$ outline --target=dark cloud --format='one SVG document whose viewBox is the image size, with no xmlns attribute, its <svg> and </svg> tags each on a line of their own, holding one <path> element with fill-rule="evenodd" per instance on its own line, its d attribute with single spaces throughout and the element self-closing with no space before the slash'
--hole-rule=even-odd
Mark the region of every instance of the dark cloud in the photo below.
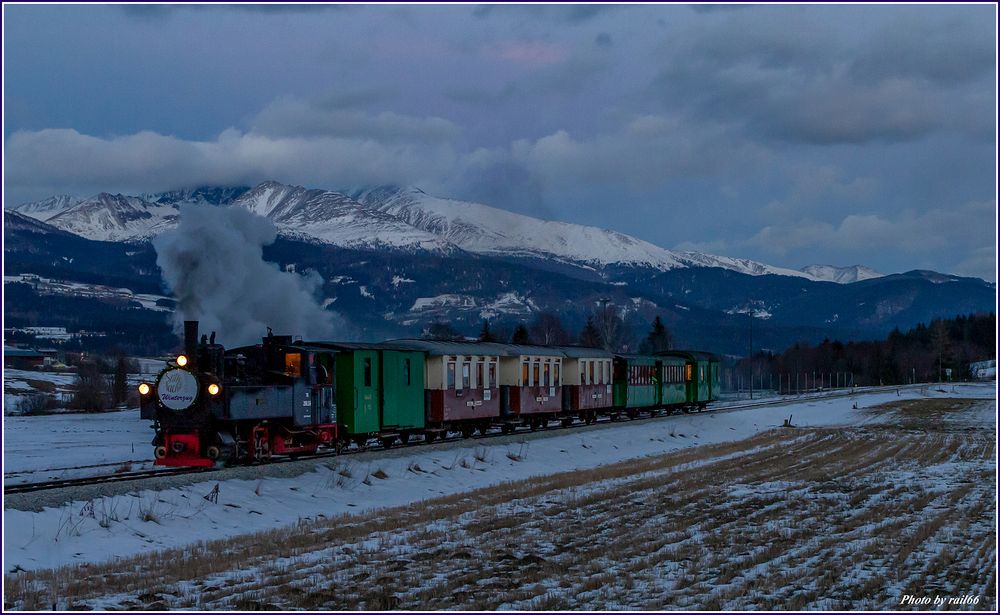
<svg viewBox="0 0 1000 615">
<path fill-rule="evenodd" d="M 860 48 L 850 64 L 851 75 L 861 82 L 878 82 L 893 78 L 918 79 L 946 86 L 968 82 L 992 75 L 996 68 L 996 35 L 995 24 L 972 20 L 959 20 L 952 18 L 930 21 L 908 17 L 881 28 Z"/>
<path fill-rule="evenodd" d="M 251 4 L 242 4 L 204 5 L 194 4 L 131 4 L 118 7 L 127 17 L 143 20 L 152 20 L 165 18 L 178 11 L 222 10 L 269 14 L 286 13 L 309 13 L 334 10 L 346 10 L 352 8 L 348 5 L 328 4 Z"/>
<path fill-rule="evenodd" d="M 887 272 L 920 265 L 992 277 L 981 229 L 996 228 L 973 203 L 995 204 L 996 114 L 995 6 L 770 5 L 744 6 L 587 5 L 472 6 L 355 7 L 334 13 L 311 7 L 59 6 L 5 5 L 5 191 L 9 200 L 31 200 L 61 193 L 145 192 L 199 184 L 251 184 L 266 179 L 331 188 L 379 183 L 418 184 L 430 193 L 467 198 L 557 219 L 607 226 L 665 246 L 697 246 L 794 267 L 813 261 L 859 262 Z M 906 234 L 945 224 L 950 209 L 961 210 L 929 255 L 918 256 Z"/>
<path fill-rule="evenodd" d="M 317 104 L 324 107 L 336 109 L 344 109 L 365 108 L 386 102 L 400 95 L 398 88 L 386 86 L 379 87 L 347 88 L 336 90 L 318 98 Z"/>
<path fill-rule="evenodd" d="M 526 214 L 538 215 L 546 210 L 543 183 L 540 178 L 532 174 L 526 167 L 511 160 L 501 160 L 485 166 L 472 166 L 463 174 L 455 188 L 455 197 L 476 202 L 488 203 L 495 206 Z"/>
<path fill-rule="evenodd" d="M 270 137 L 293 137 L 314 138 L 324 136 L 371 140 L 386 143 L 413 142 L 428 144 L 451 141 L 457 138 L 461 131 L 453 122 L 437 117 L 420 118 L 389 112 L 371 114 L 360 110 L 333 108 L 294 98 L 285 98 L 269 105 L 253 119 L 254 134 Z"/>
<path fill-rule="evenodd" d="M 507 101 L 518 94 L 518 87 L 512 82 L 508 82 L 498 90 L 493 90 L 464 87 L 459 86 L 447 89 L 445 93 L 448 98 L 456 102 L 475 106 L 479 107 L 483 107 Z"/>
<path fill-rule="evenodd" d="M 895 23 L 878 29 L 860 41 L 847 40 L 814 15 L 788 23 L 767 19 L 749 26 L 741 20 L 728 19 L 716 22 L 703 31 L 685 34 L 664 47 L 665 66 L 652 82 L 650 93 L 670 109 L 679 109 L 702 121 L 725 121 L 742 127 L 751 136 L 797 143 L 821 145 L 877 142 L 892 143 L 917 139 L 962 120 L 949 114 L 956 105 L 975 106 L 984 111 L 983 101 L 972 101 L 973 92 L 940 92 L 940 82 L 956 83 L 975 78 L 991 65 L 994 51 L 979 37 L 961 35 L 972 26 L 963 21 L 963 26 L 922 23 L 920 28 L 906 29 Z"/>
<path fill-rule="evenodd" d="M 471 14 L 478 19 L 482 19 L 515 13 L 527 14 L 534 18 L 566 23 L 575 25 L 591 21 L 600 15 L 605 14 L 620 7 L 608 4 L 540 5 L 536 4 L 514 5 L 489 4 L 476 6 Z"/>
</svg>

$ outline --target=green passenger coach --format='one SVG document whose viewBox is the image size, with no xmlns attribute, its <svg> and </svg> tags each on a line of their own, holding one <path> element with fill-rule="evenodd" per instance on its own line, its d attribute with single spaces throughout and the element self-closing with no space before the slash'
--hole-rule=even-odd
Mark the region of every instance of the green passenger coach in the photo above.
<svg viewBox="0 0 1000 615">
<path fill-rule="evenodd" d="M 424 355 L 422 351 L 382 349 L 380 353 L 382 392 L 381 431 L 399 431 L 401 437 L 404 441 L 408 439 L 407 430 L 419 430 L 425 427 Z"/>
<path fill-rule="evenodd" d="M 708 403 L 719 400 L 721 359 L 716 355 L 710 353 L 697 351 L 666 351 L 657 354 L 664 362 L 682 360 L 684 364 L 684 375 L 685 401 L 686 405 L 704 408 Z"/>
<path fill-rule="evenodd" d="M 614 407 L 629 410 L 652 407 L 660 405 L 659 369 L 660 361 L 657 357 L 634 355 L 616 355 L 613 362 L 614 376 Z"/>
<path fill-rule="evenodd" d="M 380 431 L 380 421 L 381 407 L 379 391 L 379 380 L 381 371 L 379 367 L 379 353 L 376 349 L 354 346 L 339 345 L 336 357 L 337 389 L 337 416 L 342 435 L 355 440 L 359 445 L 367 441 L 368 437 Z"/>
</svg>

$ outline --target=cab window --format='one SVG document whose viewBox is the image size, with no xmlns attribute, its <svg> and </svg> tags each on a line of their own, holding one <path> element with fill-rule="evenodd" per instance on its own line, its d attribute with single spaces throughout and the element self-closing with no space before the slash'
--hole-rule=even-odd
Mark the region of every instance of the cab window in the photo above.
<svg viewBox="0 0 1000 615">
<path fill-rule="evenodd" d="M 301 377 L 301 353 L 289 353 L 285 355 L 285 375 L 292 377 Z"/>
</svg>

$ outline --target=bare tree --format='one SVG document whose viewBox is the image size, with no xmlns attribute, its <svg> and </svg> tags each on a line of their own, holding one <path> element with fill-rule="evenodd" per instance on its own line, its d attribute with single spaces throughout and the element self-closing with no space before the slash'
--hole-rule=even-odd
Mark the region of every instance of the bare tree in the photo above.
<svg viewBox="0 0 1000 615">
<path fill-rule="evenodd" d="M 609 299 L 603 298 L 599 300 L 593 316 L 593 322 L 599 334 L 601 345 L 604 349 L 614 352 L 620 352 L 626 349 L 630 337 L 625 325 L 624 320 L 615 306 Z"/>
<path fill-rule="evenodd" d="M 570 343 L 571 337 L 566 331 L 562 325 L 560 317 L 557 313 L 550 311 L 545 311 L 537 314 L 529 329 L 530 336 L 534 343 L 544 345 L 561 345 Z"/>
</svg>

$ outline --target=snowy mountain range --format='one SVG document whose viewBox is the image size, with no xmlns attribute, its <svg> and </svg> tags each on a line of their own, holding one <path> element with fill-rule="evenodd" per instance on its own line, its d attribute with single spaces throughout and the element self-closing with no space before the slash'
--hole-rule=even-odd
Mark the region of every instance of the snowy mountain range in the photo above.
<svg viewBox="0 0 1000 615">
<path fill-rule="evenodd" d="M 850 283 L 883 275 L 863 266 L 843 267 L 814 264 L 797 271 L 739 258 L 669 250 L 619 232 L 584 225 L 542 220 L 481 204 L 432 196 L 417 188 L 377 187 L 358 190 L 349 194 L 266 181 L 254 187 L 210 187 L 136 196 L 102 193 L 87 199 L 62 195 L 15 206 L 9 209 L 82 237 L 100 241 L 129 242 L 144 241 L 176 225 L 181 204 L 240 206 L 271 220 L 283 237 L 351 249 L 399 250 L 451 254 L 462 251 L 480 255 L 542 259 L 592 269 L 614 266 L 641 267 L 662 271 L 695 267 L 715 267 L 755 276 L 770 274 L 841 283 Z"/>
</svg>

